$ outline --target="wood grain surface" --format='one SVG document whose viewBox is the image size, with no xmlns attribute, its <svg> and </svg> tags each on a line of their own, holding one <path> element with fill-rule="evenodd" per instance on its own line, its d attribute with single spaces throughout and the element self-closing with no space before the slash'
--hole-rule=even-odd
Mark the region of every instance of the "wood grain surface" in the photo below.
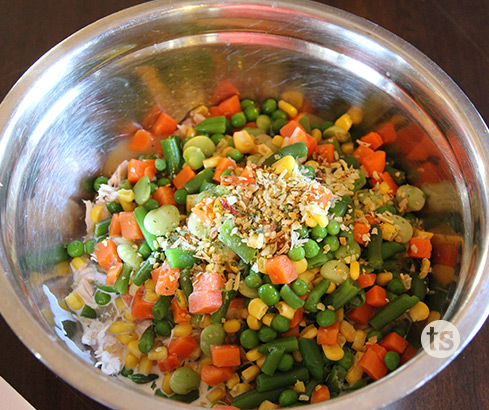
<svg viewBox="0 0 489 410">
<path fill-rule="evenodd" d="M 463 90 L 479 111 L 485 121 L 489 121 L 489 0 L 325 0 L 321 3 L 337 7 L 367 19 L 391 31 L 415 46 L 438 64 Z M 68 36 L 90 23 L 114 12 L 142 2 L 133 0 L 0 0 L 0 101 L 28 68 L 49 49 Z M 415 392 L 388 407 L 390 409 L 489 409 L 489 380 L 487 369 L 489 361 L 489 326 L 487 322 L 466 349 L 442 372 Z M 66 384 L 33 356 L 16 337 L 2 318 L 0 318 L 0 342 L 2 358 L 0 362 L 0 374 L 38 410 L 53 409 L 64 409 L 77 410 L 106 408 Z"/>
</svg>

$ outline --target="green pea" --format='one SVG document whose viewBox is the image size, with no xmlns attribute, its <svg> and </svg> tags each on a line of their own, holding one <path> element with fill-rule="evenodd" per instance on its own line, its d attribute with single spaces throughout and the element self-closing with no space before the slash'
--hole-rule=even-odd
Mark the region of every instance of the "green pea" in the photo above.
<svg viewBox="0 0 489 410">
<path fill-rule="evenodd" d="M 122 261 L 128 265 L 134 270 L 138 270 L 143 260 L 142 256 L 130 245 L 128 244 L 122 244 L 117 246 L 117 252 Z"/>
<path fill-rule="evenodd" d="M 338 285 L 344 282 L 350 275 L 350 271 L 348 266 L 344 263 L 338 260 L 332 260 L 325 263 L 321 268 L 320 272 L 322 277 Z"/>
<path fill-rule="evenodd" d="M 155 167 L 157 171 L 161 172 L 165 170 L 166 168 L 166 162 L 164 159 L 158 158 L 155 161 Z"/>
<path fill-rule="evenodd" d="M 291 389 L 288 389 L 281 392 L 279 398 L 279 404 L 284 407 L 290 406 L 294 404 L 298 401 L 298 395 L 295 391 Z"/>
<path fill-rule="evenodd" d="M 288 353 L 284 353 L 281 358 L 278 366 L 278 370 L 284 372 L 288 371 L 292 369 L 294 363 L 294 359 L 292 355 Z"/>
<path fill-rule="evenodd" d="M 272 121 L 272 129 L 274 133 L 275 134 L 279 134 L 281 128 L 287 124 L 287 120 L 279 119 L 277 119 Z"/>
<path fill-rule="evenodd" d="M 67 247 L 67 251 L 69 256 L 73 258 L 82 256 L 84 253 L 84 243 L 78 240 L 74 240 L 69 243 Z"/>
<path fill-rule="evenodd" d="M 170 378 L 169 383 L 170 387 L 175 393 L 184 395 L 190 392 L 199 388 L 201 380 L 199 374 L 197 373 L 189 367 L 184 367 L 179 368 L 174 371 Z"/>
<path fill-rule="evenodd" d="M 95 244 L 95 240 L 91 239 L 86 242 L 85 242 L 84 246 L 85 250 L 85 253 L 89 255 L 93 253 L 94 252 Z"/>
<path fill-rule="evenodd" d="M 323 311 L 319 311 L 316 316 L 316 322 L 322 327 L 328 327 L 332 325 L 336 322 L 336 315 L 334 311 L 330 309 L 326 309 Z"/>
<path fill-rule="evenodd" d="M 223 171 L 221 175 L 223 176 L 232 175 L 233 172 L 231 171 L 233 170 L 227 169 Z"/>
<path fill-rule="evenodd" d="M 132 189 L 132 184 L 126 179 L 120 181 L 119 186 L 120 189 Z"/>
<path fill-rule="evenodd" d="M 107 304 L 110 302 L 111 298 L 111 296 L 110 295 L 106 293 L 101 291 L 97 291 L 94 296 L 94 299 L 97 304 L 102 306 Z"/>
<path fill-rule="evenodd" d="M 307 294 L 308 290 L 308 286 L 306 282 L 302 279 L 296 279 L 292 284 L 292 289 L 297 295 L 301 296 Z"/>
<path fill-rule="evenodd" d="M 313 180 L 316 178 L 316 174 L 315 170 L 312 166 L 308 165 L 304 165 L 302 168 L 302 173 L 312 180 Z"/>
<path fill-rule="evenodd" d="M 157 322 L 155 328 L 157 334 L 161 336 L 166 337 L 170 336 L 171 330 L 172 328 L 170 324 L 167 320 L 163 319 Z"/>
<path fill-rule="evenodd" d="M 240 338 L 240 343 L 244 348 L 249 350 L 255 348 L 260 344 L 260 340 L 257 331 L 252 329 L 246 329 L 241 333 Z"/>
<path fill-rule="evenodd" d="M 309 236 L 309 231 L 307 227 L 305 226 L 303 226 L 297 230 L 298 234 L 299 234 L 300 238 L 305 238 Z"/>
<path fill-rule="evenodd" d="M 278 105 L 276 100 L 272 98 L 268 98 L 262 103 L 261 108 L 262 112 L 269 115 L 273 113 L 273 112 L 277 110 Z"/>
<path fill-rule="evenodd" d="M 316 226 L 312 228 L 311 233 L 311 237 L 315 240 L 322 239 L 326 237 L 328 233 L 327 228 L 325 227 L 321 227 L 320 225 L 316 225 Z"/>
<path fill-rule="evenodd" d="M 243 160 L 243 155 L 238 149 L 235 149 L 231 150 L 226 153 L 226 157 L 228 157 L 232 159 L 237 163 L 241 162 L 242 158 Z"/>
<path fill-rule="evenodd" d="M 327 228 L 327 230 L 330 235 L 336 235 L 340 233 L 340 224 L 336 220 L 332 220 L 328 223 Z"/>
<path fill-rule="evenodd" d="M 154 210 L 149 211 L 146 215 L 144 219 L 144 226 L 148 232 L 154 235 L 160 236 L 165 235 L 173 231 L 179 226 L 180 222 L 180 213 L 177 207 L 172 205 L 164 205 L 159 208 Z"/>
<path fill-rule="evenodd" d="M 258 118 L 259 114 L 259 111 L 255 106 L 251 107 L 252 106 L 245 108 L 244 113 L 245 115 L 247 120 L 251 122 L 256 120 Z"/>
<path fill-rule="evenodd" d="M 391 371 L 397 369 L 400 363 L 400 356 L 398 353 L 393 351 L 390 351 L 385 354 L 384 359 L 384 363 L 387 368 Z"/>
<path fill-rule="evenodd" d="M 123 209 L 120 203 L 112 201 L 106 204 L 106 207 L 111 214 L 113 214 L 118 213 L 123 211 Z"/>
<path fill-rule="evenodd" d="M 207 356 L 211 356 L 211 345 L 222 345 L 225 340 L 225 332 L 222 326 L 217 324 L 211 323 L 202 330 L 200 342 L 200 346 L 202 350 Z"/>
<path fill-rule="evenodd" d="M 157 184 L 159 187 L 163 186 L 167 186 L 171 184 L 171 180 L 165 177 L 164 177 L 157 179 Z"/>
<path fill-rule="evenodd" d="M 222 134 L 214 134 L 211 138 L 212 142 L 217 146 L 221 140 L 225 138 L 226 137 Z"/>
<path fill-rule="evenodd" d="M 147 243 L 143 243 L 139 246 L 138 251 L 138 253 L 144 258 L 142 259 L 146 259 L 151 255 L 152 251 L 148 244 Z"/>
<path fill-rule="evenodd" d="M 277 291 L 273 285 L 269 284 L 265 284 L 261 286 L 260 286 L 258 290 L 258 294 L 260 298 L 263 302 L 269 306 L 272 306 L 279 302 L 280 298 L 279 292 Z"/>
<path fill-rule="evenodd" d="M 288 331 L 290 327 L 290 320 L 281 315 L 277 314 L 273 317 L 271 324 L 271 327 L 277 331 L 282 333 Z"/>
<path fill-rule="evenodd" d="M 347 370 L 349 370 L 352 366 L 354 362 L 354 355 L 349 351 L 346 350 L 345 349 L 343 358 L 338 361 L 337 364 Z"/>
<path fill-rule="evenodd" d="M 426 199 L 424 192 L 420 189 L 414 186 L 406 184 L 399 187 L 396 193 L 396 199 L 398 203 L 405 201 L 407 202 L 407 212 L 416 211 L 420 211 L 424 207 Z"/>
<path fill-rule="evenodd" d="M 264 115 L 262 114 L 261 116 L 260 114 L 256 120 L 256 123 L 258 128 L 266 133 L 268 133 L 270 129 L 271 125 L 271 120 L 269 116 L 268 115 Z"/>
<path fill-rule="evenodd" d="M 150 181 L 148 176 L 142 176 L 135 185 L 133 189 L 134 193 L 134 198 L 137 204 L 141 205 L 145 203 L 150 197 L 151 196 L 151 192 Z"/>
<path fill-rule="evenodd" d="M 240 104 L 243 111 L 250 107 L 255 107 L 255 103 L 253 100 L 246 98 L 242 100 Z"/>
<path fill-rule="evenodd" d="M 303 246 L 299 247 L 297 247 L 290 249 L 288 253 L 288 257 L 293 261 L 298 261 L 302 260 L 305 256 L 305 250 Z"/>
<path fill-rule="evenodd" d="M 286 121 L 288 120 L 288 118 L 287 114 L 283 111 L 279 109 L 277 110 L 275 110 L 271 115 L 272 120 L 276 120 L 278 119 Z"/>
<path fill-rule="evenodd" d="M 180 205 L 185 205 L 187 200 L 188 192 L 184 189 L 177 189 L 174 193 L 174 198 L 176 203 Z"/>
<path fill-rule="evenodd" d="M 160 205 L 159 205 L 158 201 L 152 198 L 151 198 L 144 204 L 144 208 L 148 211 L 150 211 L 159 208 Z"/>
<path fill-rule="evenodd" d="M 316 241 L 312 240 L 314 239 L 310 239 L 303 245 L 305 252 L 305 257 L 308 258 L 312 258 L 318 255 L 320 248 Z"/>
<path fill-rule="evenodd" d="M 387 285 L 387 290 L 397 295 L 401 295 L 405 291 L 404 286 L 401 280 L 399 279 L 393 278 Z"/>
<path fill-rule="evenodd" d="M 244 113 L 243 112 L 240 112 L 233 114 L 231 118 L 231 122 L 232 126 L 236 128 L 240 128 L 244 126 L 246 123 L 246 117 Z"/>
<path fill-rule="evenodd" d="M 101 177 L 97 177 L 94 182 L 94 188 L 96 192 L 98 192 L 102 184 L 107 184 L 108 182 L 108 178 L 103 176 L 99 176 Z"/>
<path fill-rule="evenodd" d="M 258 333 L 258 337 L 262 343 L 267 343 L 272 341 L 276 339 L 277 337 L 277 331 L 272 328 L 268 326 L 263 326 L 259 329 Z"/>
<path fill-rule="evenodd" d="M 253 288 L 259 288 L 263 283 L 263 281 L 261 275 L 257 273 L 253 272 L 252 272 L 245 278 L 245 282 L 248 287 Z"/>
<path fill-rule="evenodd" d="M 378 330 L 371 330 L 367 335 L 367 340 L 369 340 L 371 338 L 376 337 L 376 343 L 378 343 L 382 340 L 383 336 L 382 332 Z"/>
<path fill-rule="evenodd" d="M 339 249 L 340 245 L 340 243 L 339 239 L 335 236 L 328 235 L 324 240 L 323 242 L 325 246 L 328 245 L 329 247 L 329 251 L 334 252 L 335 252 Z"/>
</svg>

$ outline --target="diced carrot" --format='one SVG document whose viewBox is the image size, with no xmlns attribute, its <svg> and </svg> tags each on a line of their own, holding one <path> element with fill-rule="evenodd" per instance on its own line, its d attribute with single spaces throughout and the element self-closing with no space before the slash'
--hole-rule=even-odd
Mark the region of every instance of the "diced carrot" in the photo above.
<svg viewBox="0 0 489 410">
<path fill-rule="evenodd" d="M 191 315 L 189 314 L 188 310 L 180 307 L 177 302 L 175 296 L 172 300 L 171 305 L 171 310 L 172 310 L 175 323 L 189 323 L 191 319 Z"/>
<path fill-rule="evenodd" d="M 297 326 L 303 319 L 303 313 L 304 309 L 302 308 L 300 308 L 296 310 L 294 315 L 292 319 L 289 324 L 291 328 Z"/>
<path fill-rule="evenodd" d="M 152 127 L 152 131 L 156 136 L 167 135 L 173 133 L 177 128 L 178 122 L 166 113 L 161 112 Z"/>
<path fill-rule="evenodd" d="M 354 240 L 361 245 L 363 246 L 368 242 L 364 239 L 364 235 L 368 235 L 370 231 L 370 225 L 362 222 L 355 222 L 354 225 Z"/>
<path fill-rule="evenodd" d="M 387 353 L 387 350 L 382 346 L 376 343 L 372 344 L 367 344 L 366 348 L 369 349 L 373 350 L 377 355 L 381 361 L 384 361 L 385 354 Z"/>
<path fill-rule="evenodd" d="M 449 244 L 435 243 L 433 249 L 433 264 L 441 264 L 446 266 L 455 267 L 457 263 L 458 255 L 458 246 Z"/>
<path fill-rule="evenodd" d="M 338 340 L 339 330 L 339 322 L 335 322 L 332 326 L 324 327 L 320 326 L 318 330 L 317 337 L 317 343 L 321 345 L 327 345 L 332 346 L 336 344 Z"/>
<path fill-rule="evenodd" d="M 221 183 L 221 176 L 224 171 L 228 169 L 230 169 L 234 170 L 236 167 L 236 163 L 231 159 L 227 157 L 221 157 L 218 162 L 214 173 L 213 179 L 217 182 Z"/>
<path fill-rule="evenodd" d="M 135 151 L 140 152 L 144 152 L 149 150 L 153 142 L 153 135 L 148 131 L 140 129 L 134 135 L 131 139 L 128 146 L 129 149 Z"/>
<path fill-rule="evenodd" d="M 374 152 L 372 149 L 364 145 L 359 145 L 357 149 L 353 152 L 353 156 L 361 163 L 363 163 L 364 159 L 369 156 L 373 154 Z"/>
<path fill-rule="evenodd" d="M 256 183 L 255 175 L 253 169 L 248 163 L 239 176 L 221 176 L 221 184 L 225 186 L 230 185 L 241 185 L 245 186 L 248 185 L 252 185 Z"/>
<path fill-rule="evenodd" d="M 116 213 L 112 215 L 111 222 L 109 228 L 109 236 L 122 236 L 122 232 L 121 228 L 120 217 L 119 213 Z"/>
<path fill-rule="evenodd" d="M 94 253 L 97 260 L 100 266 L 105 270 L 109 270 L 111 266 L 117 263 L 122 262 L 117 252 L 117 246 L 115 242 L 111 239 L 105 239 L 95 245 Z"/>
<path fill-rule="evenodd" d="M 367 325 L 370 318 L 374 315 L 375 309 L 375 308 L 371 306 L 366 303 L 364 303 L 361 307 L 352 309 L 348 312 L 347 313 L 347 317 L 351 320 L 359 324 Z"/>
<path fill-rule="evenodd" d="M 376 150 L 383 144 L 383 140 L 381 136 L 376 132 L 371 132 L 360 138 L 360 141 L 367 143 L 368 143 L 370 148 L 374 150 Z"/>
<path fill-rule="evenodd" d="M 156 189 L 156 190 L 153 194 L 152 198 L 158 201 L 158 202 L 160 206 L 167 205 L 174 205 L 176 206 L 177 204 L 174 198 L 174 189 L 168 186 L 163 186 Z"/>
<path fill-rule="evenodd" d="M 389 122 L 386 122 L 379 128 L 376 131 L 382 138 L 384 144 L 388 144 L 392 143 L 396 141 L 397 137 L 396 131 L 393 123 Z"/>
<path fill-rule="evenodd" d="M 196 174 L 194 170 L 188 165 L 186 165 L 186 166 L 182 168 L 180 172 L 176 175 L 172 182 L 174 186 L 178 189 L 182 189 L 184 188 L 184 184 L 196 176 Z"/>
<path fill-rule="evenodd" d="M 395 332 L 391 332 L 383 338 L 380 344 L 383 347 L 388 351 L 393 351 L 401 355 L 406 349 L 408 343 L 405 339 Z"/>
<path fill-rule="evenodd" d="M 210 201 L 205 197 L 200 201 L 192 208 L 192 212 L 198 216 L 205 224 L 211 225 L 215 217 L 215 213 L 213 205 L 215 201 Z"/>
<path fill-rule="evenodd" d="M 226 405 L 216 404 L 214 405 L 213 405 L 212 409 L 229 410 L 238 410 L 240 409 L 236 407 L 231 405 Z"/>
<path fill-rule="evenodd" d="M 239 366 L 241 363 L 240 351 L 238 345 L 211 345 L 211 351 L 212 361 L 215 366 L 220 367 L 226 367 Z"/>
<path fill-rule="evenodd" d="M 364 168 L 368 176 L 373 176 L 375 172 L 381 175 L 384 171 L 386 163 L 386 155 L 385 151 L 379 150 L 368 156 L 363 159 L 363 161 L 360 161 Z"/>
<path fill-rule="evenodd" d="M 216 106 L 213 106 L 209 108 L 209 115 L 210 117 L 214 117 L 223 115 L 223 113 L 221 111 L 220 107 Z"/>
<path fill-rule="evenodd" d="M 252 121 L 248 122 L 242 127 L 245 128 L 257 128 L 257 126 L 256 122 Z"/>
<path fill-rule="evenodd" d="M 213 313 L 221 307 L 222 303 L 222 291 L 193 291 L 189 296 L 189 312 L 193 314 L 204 314 Z"/>
<path fill-rule="evenodd" d="M 413 237 L 409 240 L 409 244 L 408 253 L 409 257 L 418 258 L 430 258 L 432 249 L 431 240 L 429 239 L 418 237 Z"/>
<path fill-rule="evenodd" d="M 387 171 L 386 171 L 381 174 L 375 174 L 379 177 L 378 178 L 377 180 L 373 178 L 372 178 L 370 182 L 371 186 L 373 186 L 378 182 L 384 182 L 388 185 L 390 189 L 390 193 L 394 195 L 397 191 L 398 187 L 397 185 L 391 176 Z"/>
<path fill-rule="evenodd" d="M 375 283 L 376 279 L 376 274 L 374 273 L 367 273 L 365 274 L 360 274 L 358 280 L 357 278 L 357 283 L 359 284 L 361 288 L 365 288 L 371 286 Z"/>
<path fill-rule="evenodd" d="M 180 358 L 188 358 L 198 346 L 197 341 L 191 336 L 184 336 L 178 337 L 173 339 L 168 346 L 168 350 L 169 354 L 176 354 Z"/>
<path fill-rule="evenodd" d="M 416 355 L 417 351 L 417 349 L 408 342 L 406 347 L 400 358 L 401 359 L 399 363 L 404 364 L 410 360 Z"/>
<path fill-rule="evenodd" d="M 146 167 L 144 170 L 144 176 L 148 176 L 149 180 L 151 181 L 155 178 L 156 174 L 156 170 L 155 161 L 154 159 L 144 159 L 143 162 L 146 166 Z"/>
<path fill-rule="evenodd" d="M 214 365 L 209 364 L 205 364 L 202 368 L 201 373 L 201 380 L 205 383 L 211 386 L 215 386 L 228 380 L 232 378 L 234 374 L 233 367 L 218 367 Z"/>
<path fill-rule="evenodd" d="M 385 289 L 380 286 L 376 285 L 371 288 L 371 289 L 367 291 L 365 295 L 366 297 L 366 303 L 374 307 L 381 307 L 385 306 L 388 302 L 387 301 L 386 293 Z"/>
<path fill-rule="evenodd" d="M 282 337 L 288 337 L 290 336 L 299 337 L 300 333 L 300 329 L 298 325 L 297 326 L 291 327 L 287 331 L 282 333 Z"/>
<path fill-rule="evenodd" d="M 280 255 L 271 258 L 266 261 L 266 272 L 269 276 L 273 284 L 288 284 L 297 279 L 298 275 L 297 271 L 291 259 L 284 255 Z"/>
<path fill-rule="evenodd" d="M 160 370 L 161 371 L 165 373 L 170 372 L 172 372 L 181 366 L 180 362 L 176 354 L 168 354 L 168 356 L 163 360 L 158 360 L 158 366 Z"/>
<path fill-rule="evenodd" d="M 212 104 L 216 104 L 222 101 L 235 95 L 239 95 L 239 90 L 230 79 L 226 79 L 219 82 L 213 92 Z"/>
<path fill-rule="evenodd" d="M 154 179 L 155 175 L 156 175 L 155 160 L 146 159 L 144 160 L 130 159 L 128 166 L 128 180 L 133 184 L 137 182 L 141 178 L 147 175 L 150 180 Z"/>
<path fill-rule="evenodd" d="M 131 241 L 136 240 L 144 239 L 144 237 L 133 212 L 120 212 L 119 217 L 121 229 L 121 233 L 124 238 Z"/>
<path fill-rule="evenodd" d="M 226 279 L 223 274 L 215 272 L 209 272 L 205 271 L 196 276 L 193 280 L 193 291 L 213 291 L 222 290 L 225 284 Z"/>
<path fill-rule="evenodd" d="M 285 138 L 289 137 L 290 138 L 293 134 L 296 129 L 296 128 L 300 128 L 304 133 L 306 132 L 304 128 L 298 121 L 294 120 L 289 120 L 280 130 L 280 135 Z"/>
<path fill-rule="evenodd" d="M 321 144 L 317 146 L 316 151 L 317 157 L 323 159 L 325 162 L 330 163 L 334 162 L 334 152 L 335 152 L 333 144 Z"/>
<path fill-rule="evenodd" d="M 387 372 L 387 368 L 383 362 L 379 357 L 374 350 L 368 348 L 364 354 L 358 362 L 358 366 L 360 366 L 372 379 L 377 380 L 383 377 Z"/>
<path fill-rule="evenodd" d="M 116 263 L 110 267 L 108 271 L 105 283 L 107 286 L 111 286 L 115 284 L 117 278 L 122 270 L 123 264 L 121 263 Z"/>
<path fill-rule="evenodd" d="M 380 222 L 380 221 L 376 215 L 371 213 L 367 213 L 366 215 L 365 213 L 365 219 L 366 217 L 367 221 L 370 225 L 377 224 Z"/>
<path fill-rule="evenodd" d="M 330 393 L 329 388 L 325 385 L 318 385 L 314 390 L 311 397 L 311 404 L 329 400 L 330 398 Z"/>
<path fill-rule="evenodd" d="M 153 319 L 152 309 L 156 302 L 150 302 L 145 300 L 143 296 L 144 296 L 144 289 L 141 289 L 137 291 L 132 302 L 132 306 L 131 311 L 132 316 L 137 319 Z"/>
<path fill-rule="evenodd" d="M 151 272 L 152 278 L 155 285 L 155 292 L 160 295 L 170 296 L 175 294 L 176 288 L 178 287 L 180 275 L 180 268 L 171 268 L 166 260 L 161 266 Z"/>
<path fill-rule="evenodd" d="M 316 139 L 311 136 L 301 129 L 297 127 L 289 139 L 288 145 L 299 142 L 303 142 L 306 144 L 308 151 L 308 156 L 310 156 L 314 153 L 317 148 L 318 144 Z"/>
<path fill-rule="evenodd" d="M 141 124 L 144 129 L 151 129 L 151 128 L 161 113 L 161 109 L 157 106 L 154 106 L 152 110 L 145 116 L 141 123 Z"/>
<path fill-rule="evenodd" d="M 232 117 L 232 115 L 237 114 L 235 113 L 241 112 L 241 108 L 240 101 L 238 95 L 235 95 L 221 102 L 218 106 L 219 109 L 221 113 L 220 115 L 225 115 L 228 119 Z"/>
</svg>

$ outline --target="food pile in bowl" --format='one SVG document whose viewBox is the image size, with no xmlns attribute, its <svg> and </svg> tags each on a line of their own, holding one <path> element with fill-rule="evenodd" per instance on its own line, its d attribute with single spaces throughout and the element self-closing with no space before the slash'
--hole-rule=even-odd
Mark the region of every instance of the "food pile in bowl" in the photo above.
<svg viewBox="0 0 489 410">
<path fill-rule="evenodd" d="M 423 301 L 429 291 L 427 282 L 431 269 L 432 233 L 425 231 L 420 213 L 425 205 L 425 194 L 417 187 L 407 184 L 405 171 L 398 169 L 384 149 L 396 140 L 396 125 L 389 121 L 363 135 L 352 137 L 355 127 L 362 123 L 364 112 L 354 106 L 331 123 L 309 112 L 307 98 L 293 91 L 259 102 L 233 95 L 213 107 L 198 106 L 180 123 L 161 110 L 154 109 L 119 150 L 126 149 L 127 159 L 119 163 L 112 175 L 93 177 L 88 186 L 95 191 L 93 200 L 85 202 L 87 237 L 66 244 L 74 276 L 73 290 L 64 300 L 64 306 L 83 327 L 82 342 L 91 347 L 101 371 L 144 386 L 150 394 L 213 408 L 269 409 L 325 401 L 389 375 L 412 358 L 419 348 L 419 334 L 411 331 L 415 322 L 428 323 L 441 317 Z"/>
</svg>

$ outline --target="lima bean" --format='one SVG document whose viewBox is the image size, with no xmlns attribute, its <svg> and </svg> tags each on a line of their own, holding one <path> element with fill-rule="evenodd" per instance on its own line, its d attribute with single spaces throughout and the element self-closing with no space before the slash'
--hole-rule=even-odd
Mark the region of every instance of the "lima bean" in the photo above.
<svg viewBox="0 0 489 410">
<path fill-rule="evenodd" d="M 211 356 L 211 345 L 222 345 L 225 340 L 225 332 L 222 326 L 217 324 L 211 323 L 202 330 L 200 341 L 200 346 L 202 350 L 206 355 Z"/>
<path fill-rule="evenodd" d="M 322 266 L 321 271 L 321 276 L 325 279 L 330 281 L 336 284 L 340 284 L 344 282 L 350 275 L 350 270 L 346 264 L 338 260 L 332 260 L 327 262 Z"/>
<path fill-rule="evenodd" d="M 407 184 L 399 187 L 396 193 L 396 199 L 399 203 L 404 200 L 408 201 L 406 205 L 408 212 L 421 210 L 425 204 L 426 196 L 422 190 L 412 185 Z"/>
<path fill-rule="evenodd" d="M 134 198 L 137 204 L 140 205 L 146 203 L 149 199 L 151 195 L 151 188 L 150 181 L 148 176 L 142 176 L 135 185 L 133 189 L 134 194 Z"/>
<path fill-rule="evenodd" d="M 117 252 L 119 256 L 122 260 L 124 262 L 131 267 L 131 269 L 135 270 L 139 269 L 140 266 L 143 261 L 142 257 L 131 245 L 127 244 L 122 244 L 117 246 Z"/>
<path fill-rule="evenodd" d="M 165 235 L 171 232 L 177 228 L 180 222 L 180 213 L 177 207 L 173 205 L 163 205 L 157 209 L 149 211 L 146 215 L 144 219 L 144 226 L 146 230 L 150 233 L 154 235 L 160 236 Z"/>
<path fill-rule="evenodd" d="M 197 136 L 192 138 L 186 142 L 182 150 L 185 151 L 190 147 L 195 147 L 199 148 L 206 157 L 210 157 L 215 151 L 216 147 L 213 141 L 208 137 L 200 135 L 202 136 Z"/>
<path fill-rule="evenodd" d="M 413 228 L 411 224 L 404 218 L 398 215 L 392 215 L 393 223 L 393 224 L 398 230 L 398 235 L 400 238 L 402 243 L 405 243 L 409 241 L 413 235 Z"/>
</svg>

